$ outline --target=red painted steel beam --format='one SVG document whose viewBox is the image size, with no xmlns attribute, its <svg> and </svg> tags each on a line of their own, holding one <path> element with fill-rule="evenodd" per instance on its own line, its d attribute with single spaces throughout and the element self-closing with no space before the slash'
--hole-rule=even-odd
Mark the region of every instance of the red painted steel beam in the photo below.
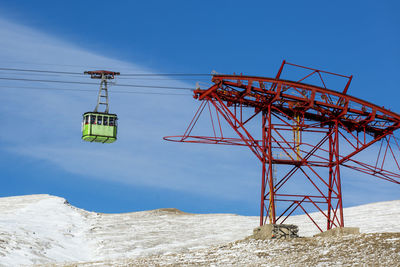
<svg viewBox="0 0 400 267">
<path fill-rule="evenodd" d="M 380 112 L 392 118 L 396 121 L 400 121 L 400 115 L 396 113 L 384 108 L 364 100 L 354 97 L 350 95 L 341 93 L 333 90 L 320 87 L 313 85 L 296 82 L 292 81 L 284 80 L 277 80 L 272 78 L 253 76 L 223 75 L 219 74 L 217 75 L 213 75 L 212 81 L 217 83 L 206 90 L 198 89 L 194 91 L 194 96 L 199 98 L 199 101 L 203 99 L 213 91 L 222 86 L 224 80 L 229 80 L 226 82 L 228 85 L 240 87 L 243 86 L 238 83 L 230 82 L 230 80 L 246 81 L 249 80 L 264 82 L 267 82 L 273 84 L 275 83 L 279 85 L 298 88 L 321 93 L 326 94 L 347 100 L 370 108 Z M 252 91 L 256 92 L 261 93 L 269 94 L 274 96 L 277 94 L 273 91 L 267 91 L 256 87 L 252 87 Z M 342 106 L 326 103 L 319 103 L 319 104 L 337 108 L 342 109 Z M 365 112 L 361 110 L 353 109 L 353 112 L 361 114 L 364 114 Z M 292 99 L 298 101 L 303 99 L 293 96 L 292 95 Z"/>
<path fill-rule="evenodd" d="M 322 231 L 321 226 L 312 218 L 307 210 L 307 205 L 325 215 L 327 229 L 344 226 L 343 207 L 341 184 L 342 178 L 340 170 L 342 166 L 392 182 L 400 183 L 400 165 L 395 152 L 400 153 L 400 145 L 394 146 L 387 145 L 382 154 L 378 154 L 376 163 L 370 164 L 353 158 L 372 145 L 389 137 L 400 127 L 400 115 L 385 108 L 347 94 L 352 77 L 283 62 L 275 78 L 238 75 L 213 75 L 212 80 L 214 84 L 207 89 L 195 89 L 193 97 L 207 104 L 213 136 L 190 134 L 205 106 L 201 106 L 183 136 L 171 136 L 163 138 L 170 141 L 213 144 L 246 146 L 255 154 L 262 164 L 260 219 L 260 226 L 269 218 L 271 223 L 282 223 L 298 208 L 304 211 L 317 228 Z M 280 79 L 285 65 L 303 68 L 312 72 L 299 80 L 304 81 L 313 75 L 319 77 L 324 87 L 293 81 Z M 348 80 L 342 92 L 327 89 L 322 74 L 339 76 Z M 296 182 L 301 176 L 313 192 L 305 193 L 288 193 L 284 191 L 289 182 Z M 256 134 L 248 124 L 261 116 L 262 140 L 255 139 Z M 223 134 L 219 115 L 225 120 L 230 128 L 237 134 L 239 138 L 228 137 Z M 287 170 L 282 170 L 281 178 L 275 180 L 274 164 L 281 166 L 294 165 Z M 389 161 L 390 156 L 399 170 L 396 172 L 384 169 L 384 163 Z M 281 214 L 277 214 L 275 207 L 277 203 L 289 203 Z M 213 120 L 211 106 L 215 109 L 218 119 L 218 124 Z M 312 136 L 316 142 L 304 141 L 303 135 Z M 273 149 L 279 151 L 287 158 L 281 158 L 273 153 Z M 245 114 L 244 109 L 253 111 Z M 346 150 L 339 147 L 348 145 Z M 378 161 L 381 166 L 377 167 Z M 297 134 L 298 138 L 293 137 Z"/>
</svg>

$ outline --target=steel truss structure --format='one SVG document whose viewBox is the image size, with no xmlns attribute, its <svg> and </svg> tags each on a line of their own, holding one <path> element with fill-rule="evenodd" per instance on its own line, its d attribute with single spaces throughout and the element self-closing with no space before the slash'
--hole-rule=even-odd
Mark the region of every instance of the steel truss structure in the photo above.
<svg viewBox="0 0 400 267">
<path fill-rule="evenodd" d="M 212 78 L 213 85 L 206 89 L 197 88 L 194 92 L 194 98 L 201 101 L 200 107 L 183 135 L 163 137 L 167 141 L 213 144 L 245 146 L 249 148 L 262 164 L 260 225 L 267 223 L 284 223 L 296 210 L 304 212 L 320 231 L 337 227 L 344 227 L 342 192 L 343 167 L 368 174 L 400 185 L 400 167 L 398 159 L 400 149 L 399 142 L 393 134 L 400 126 L 400 115 L 389 110 L 347 94 L 352 77 L 283 62 L 275 78 L 258 77 L 252 76 L 215 74 Z M 209 136 L 192 134 L 200 116 L 205 113 L 209 116 L 212 131 Z M 285 66 L 308 71 L 307 75 L 296 81 L 280 79 Z M 344 87 L 341 92 L 326 88 L 326 77 L 345 79 Z M 318 222 L 309 214 L 317 209 L 324 218 L 324 223 Z M 224 122 L 237 137 L 226 137 Z M 313 77 L 320 81 L 321 86 L 305 83 Z"/>
</svg>

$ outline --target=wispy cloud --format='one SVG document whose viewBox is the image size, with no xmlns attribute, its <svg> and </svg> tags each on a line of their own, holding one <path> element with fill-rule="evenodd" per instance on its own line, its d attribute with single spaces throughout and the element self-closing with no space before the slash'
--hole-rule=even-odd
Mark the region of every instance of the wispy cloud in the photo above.
<svg viewBox="0 0 400 267">
<path fill-rule="evenodd" d="M 119 114 L 119 140 L 111 145 L 83 143 L 80 139 L 81 114 L 94 108 L 97 95 L 97 85 L 54 85 L 34 83 L 34 87 L 53 88 L 93 89 L 93 92 L 38 91 L 25 89 L 12 89 L 0 88 L 5 104 L 0 107 L 2 114 L 2 123 L 8 126 L 0 132 L 0 139 L 3 144 L 2 151 L 51 163 L 65 171 L 85 176 L 91 179 L 104 179 L 132 185 L 144 185 L 211 195 L 231 199 L 252 199 L 254 194 L 258 196 L 258 164 L 253 163 L 252 155 L 246 153 L 247 159 L 243 160 L 242 154 L 211 146 L 189 146 L 166 142 L 162 140 L 163 135 L 180 134 L 191 117 L 197 104 L 190 96 L 132 95 L 112 93 L 115 87 L 111 89 L 110 104 L 111 111 Z M 149 73 L 153 71 L 140 66 L 95 54 L 27 27 L 0 19 L 0 48 L 1 66 L 21 67 L 25 62 L 53 64 L 39 67 L 46 69 L 82 71 L 95 67 L 134 73 Z M 188 87 L 195 86 L 178 80 L 139 80 L 136 84 Z M 23 86 L 33 86 L 29 83 L 7 82 L 2 81 L 2 85 Z M 55 77 L 60 80 L 83 80 L 78 77 Z M 209 159 L 211 150 L 216 159 Z M 248 168 L 240 167 L 248 161 Z"/>
</svg>

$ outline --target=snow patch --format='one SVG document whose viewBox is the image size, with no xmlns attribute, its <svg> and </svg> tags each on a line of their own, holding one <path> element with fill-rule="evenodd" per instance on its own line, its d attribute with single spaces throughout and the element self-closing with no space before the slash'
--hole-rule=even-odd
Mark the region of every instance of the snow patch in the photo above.
<svg viewBox="0 0 400 267">
<path fill-rule="evenodd" d="M 0 198 L 0 265 L 9 266 L 54 263 L 107 261 L 147 257 L 163 257 L 168 261 L 178 255 L 198 258 L 201 265 L 200 257 L 206 253 L 210 253 L 220 260 L 217 265 L 224 263 L 219 253 L 228 253 L 224 250 L 230 242 L 241 240 L 251 235 L 254 228 L 258 226 L 259 218 L 255 216 L 240 216 L 232 214 L 188 214 L 175 209 L 165 209 L 119 214 L 106 214 L 90 212 L 73 207 L 63 198 L 47 195 L 24 196 Z M 351 227 L 360 227 L 361 233 L 400 232 L 400 201 L 388 201 L 344 209 L 345 225 Z M 320 231 L 310 222 L 305 214 L 289 218 L 287 222 L 298 225 L 300 236 L 312 236 Z M 247 251 L 253 256 L 258 253 L 263 255 L 261 243 L 253 241 L 249 243 L 234 243 L 233 250 Z M 274 249 L 290 250 L 294 248 L 295 243 L 274 243 Z M 327 257 L 336 249 L 332 247 L 323 247 L 319 253 L 320 257 Z M 386 239 L 386 244 L 399 244 L 398 237 Z M 324 219 L 319 213 L 311 214 L 314 219 L 323 223 Z M 324 245 L 324 238 L 317 238 L 318 242 Z M 218 247 L 216 251 L 210 252 L 210 247 Z"/>
</svg>

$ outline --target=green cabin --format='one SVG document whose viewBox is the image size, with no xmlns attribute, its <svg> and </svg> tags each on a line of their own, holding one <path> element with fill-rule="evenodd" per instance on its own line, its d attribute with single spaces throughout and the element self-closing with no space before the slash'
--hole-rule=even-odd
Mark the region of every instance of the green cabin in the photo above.
<svg viewBox="0 0 400 267">
<path fill-rule="evenodd" d="M 117 119 L 118 119 L 116 114 L 112 114 L 99 112 L 87 112 L 83 114 L 82 133 L 82 140 L 90 142 L 111 143 L 115 142 L 117 138 Z"/>
</svg>

